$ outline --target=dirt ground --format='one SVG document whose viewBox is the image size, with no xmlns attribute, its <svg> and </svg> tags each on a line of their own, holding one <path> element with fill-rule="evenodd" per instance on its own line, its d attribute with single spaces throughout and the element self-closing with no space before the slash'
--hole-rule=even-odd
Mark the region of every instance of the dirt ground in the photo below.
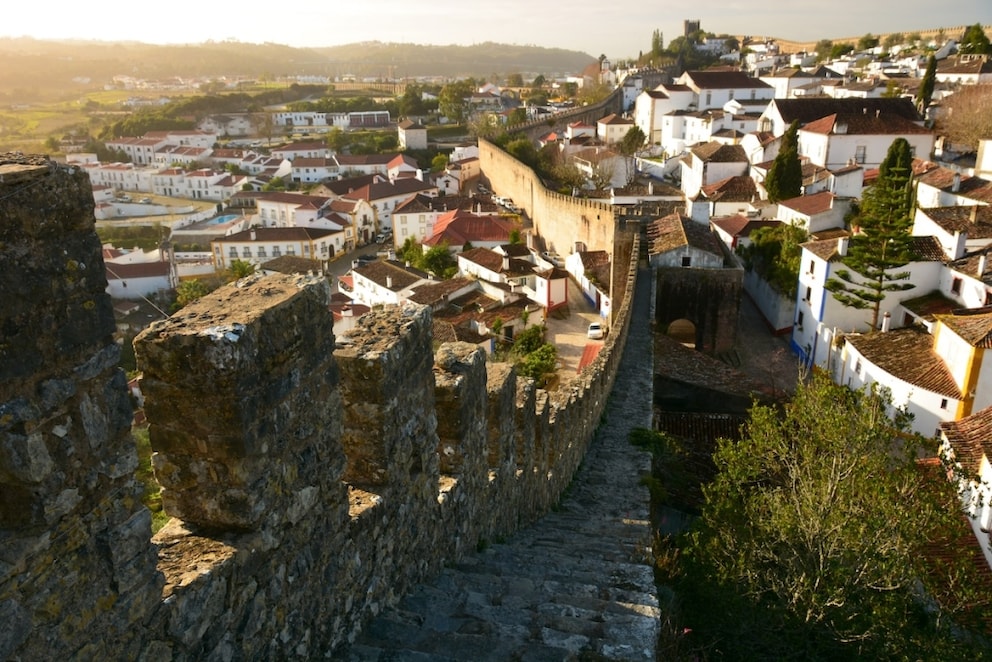
<svg viewBox="0 0 992 662">
<path fill-rule="evenodd" d="M 602 341 L 587 339 L 588 325 L 595 321 L 605 321 L 582 294 L 578 286 L 569 278 L 568 283 L 568 309 L 560 309 L 549 316 L 546 322 L 548 331 L 546 340 L 557 346 L 559 362 L 559 383 L 564 383 L 576 375 L 580 360 L 587 345 L 602 345 Z"/>
</svg>

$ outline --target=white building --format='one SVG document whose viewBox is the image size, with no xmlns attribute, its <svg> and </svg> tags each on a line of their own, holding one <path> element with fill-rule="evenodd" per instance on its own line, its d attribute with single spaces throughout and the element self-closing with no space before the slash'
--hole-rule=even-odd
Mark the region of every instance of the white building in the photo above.
<svg viewBox="0 0 992 662">
<path fill-rule="evenodd" d="M 322 262 L 324 266 L 338 252 L 344 248 L 344 234 L 342 230 L 314 229 L 299 227 L 261 227 L 248 230 L 213 240 L 211 246 L 215 270 L 227 270 L 235 259 L 251 263 L 257 266 L 271 259 L 285 255 L 289 255 Z"/>
</svg>

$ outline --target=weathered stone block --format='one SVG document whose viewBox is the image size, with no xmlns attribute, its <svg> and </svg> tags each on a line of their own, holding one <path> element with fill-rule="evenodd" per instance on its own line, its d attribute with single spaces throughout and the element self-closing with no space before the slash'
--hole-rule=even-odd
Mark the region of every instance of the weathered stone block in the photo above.
<svg viewBox="0 0 992 662">
<path fill-rule="evenodd" d="M 143 383 L 156 471 L 163 488 L 163 501 L 168 512 L 198 525 L 228 529 L 258 529 L 264 520 L 276 525 L 299 506 L 294 495 L 308 487 L 326 486 L 338 478 L 343 464 L 338 439 L 340 431 L 336 377 L 331 350 L 333 346 L 332 319 L 327 309 L 329 290 L 323 278 L 274 276 L 245 279 L 215 292 L 143 332 L 135 341 L 138 362 L 146 377 Z"/>
</svg>

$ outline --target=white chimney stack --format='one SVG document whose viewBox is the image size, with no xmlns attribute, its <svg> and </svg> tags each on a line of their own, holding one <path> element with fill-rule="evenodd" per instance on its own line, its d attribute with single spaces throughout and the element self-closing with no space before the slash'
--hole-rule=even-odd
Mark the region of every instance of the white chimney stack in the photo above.
<svg viewBox="0 0 992 662">
<path fill-rule="evenodd" d="M 961 177 L 959 173 L 955 172 L 953 176 L 952 182 L 951 191 L 955 193 L 959 192 L 960 189 Z"/>
<path fill-rule="evenodd" d="M 982 253 L 979 258 L 977 273 L 978 277 L 983 277 L 986 270 L 987 264 L 987 255 L 984 253 Z"/>
<path fill-rule="evenodd" d="M 392 276 L 388 275 L 386 277 L 386 285 L 387 289 L 392 289 L 393 285 L 393 281 Z"/>
<path fill-rule="evenodd" d="M 849 243 L 849 237 L 844 237 L 838 238 L 837 248 L 837 252 L 839 256 L 844 257 L 847 255 Z"/>
<path fill-rule="evenodd" d="M 881 328 L 882 333 L 889 331 L 891 326 L 891 314 L 888 312 L 884 312 Z"/>
</svg>

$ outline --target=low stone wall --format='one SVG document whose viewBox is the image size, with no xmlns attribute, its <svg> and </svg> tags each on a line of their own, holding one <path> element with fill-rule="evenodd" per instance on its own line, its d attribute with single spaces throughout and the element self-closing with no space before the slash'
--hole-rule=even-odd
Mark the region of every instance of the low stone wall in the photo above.
<svg viewBox="0 0 992 662">
<path fill-rule="evenodd" d="M 137 457 L 129 435 L 130 405 L 112 337 L 113 323 L 85 175 L 37 159 L 0 158 L 0 330 L 0 623 L 0 658 L 181 660 L 313 658 L 326 655 L 354 637 L 368 618 L 487 539 L 502 536 L 535 519 L 557 502 L 586 452 L 612 387 L 627 332 L 636 269 L 637 237 L 623 231 L 614 262 L 616 287 L 613 330 L 593 364 L 554 393 L 545 392 L 504 364 L 488 364 L 480 349 L 455 342 L 432 352 L 430 309 L 414 306 L 369 313 L 343 345 L 335 346 L 326 282 L 310 277 L 270 276 L 228 285 L 143 332 L 136 341 L 156 466 L 167 510 L 178 516 L 154 537 L 133 476 Z"/>
</svg>

